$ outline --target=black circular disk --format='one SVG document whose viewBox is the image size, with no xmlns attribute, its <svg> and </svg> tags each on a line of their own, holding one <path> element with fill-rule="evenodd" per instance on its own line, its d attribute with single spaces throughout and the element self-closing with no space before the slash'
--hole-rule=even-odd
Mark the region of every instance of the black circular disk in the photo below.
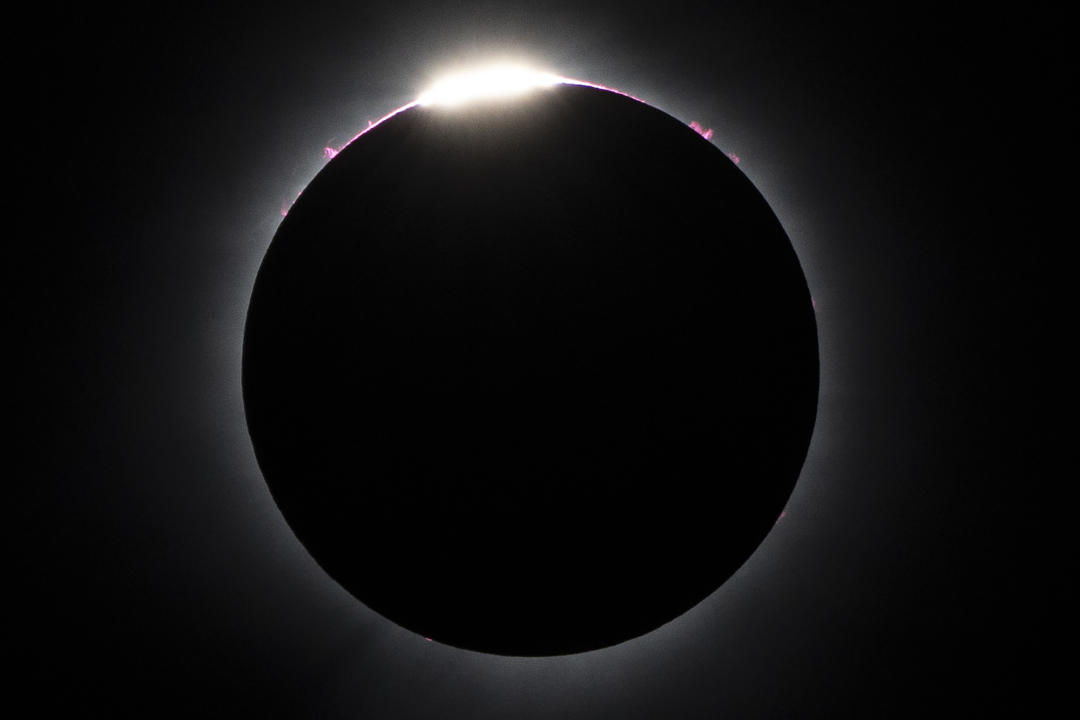
<svg viewBox="0 0 1080 720">
<path fill-rule="evenodd" d="M 258 460 L 277 504 L 302 543 L 331 576 L 370 608 L 406 628 L 450 645 L 500 654 L 551 655 L 604 647 L 650 631 L 697 604 L 730 576 L 766 536 L 792 490 L 806 453 L 816 413 L 818 374 L 816 324 L 806 283 L 787 236 L 761 195 L 720 150 L 675 119 L 629 97 L 585 86 L 563 85 L 509 101 L 492 101 L 455 108 L 413 106 L 361 135 L 318 173 L 283 221 L 258 272 L 244 339 L 243 385 L 248 424 Z"/>
</svg>

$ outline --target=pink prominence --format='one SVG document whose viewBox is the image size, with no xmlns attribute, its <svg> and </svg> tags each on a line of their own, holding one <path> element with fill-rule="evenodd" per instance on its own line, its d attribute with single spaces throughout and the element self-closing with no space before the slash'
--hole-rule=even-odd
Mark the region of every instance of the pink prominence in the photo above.
<svg viewBox="0 0 1080 720">
<path fill-rule="evenodd" d="M 708 141 L 713 137 L 714 133 L 713 129 L 709 128 L 706 128 L 696 121 L 691 121 L 688 126 Z M 739 164 L 740 160 L 739 156 L 732 152 L 725 153 L 734 164 Z"/>
<path fill-rule="evenodd" d="M 696 121 L 691 121 L 689 124 L 690 128 L 707 140 L 711 139 L 714 131 L 710 128 L 704 128 L 701 124 Z"/>
</svg>

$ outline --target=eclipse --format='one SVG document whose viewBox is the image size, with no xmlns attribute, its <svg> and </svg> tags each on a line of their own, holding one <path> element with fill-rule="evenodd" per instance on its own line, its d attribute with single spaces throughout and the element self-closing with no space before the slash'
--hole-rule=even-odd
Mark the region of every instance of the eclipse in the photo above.
<svg viewBox="0 0 1080 720">
<path fill-rule="evenodd" d="M 815 422 L 819 371 L 815 315 L 800 264 L 783 229 L 761 194 L 717 146 L 659 109 L 613 91 L 538 75 L 523 83 L 504 71 L 479 94 L 462 81 L 435 89 L 357 137 L 326 164 L 289 210 L 262 261 L 250 303 L 244 336 L 243 393 L 249 430 L 261 470 L 289 526 L 324 570 L 359 600 L 391 621 L 437 641 L 468 649 L 507 655 L 556 655 L 609 646 L 653 630 L 699 603 L 733 574 L 771 530 L 798 478 Z"/>
</svg>

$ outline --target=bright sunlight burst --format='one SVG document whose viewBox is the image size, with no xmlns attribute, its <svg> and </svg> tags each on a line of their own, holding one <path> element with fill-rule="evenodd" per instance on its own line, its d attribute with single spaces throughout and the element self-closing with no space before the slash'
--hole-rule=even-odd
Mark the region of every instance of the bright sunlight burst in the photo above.
<svg viewBox="0 0 1080 720">
<path fill-rule="evenodd" d="M 471 101 L 512 97 L 520 95 L 534 89 L 549 87 L 561 83 L 564 79 L 552 74 L 517 65 L 497 65 L 448 76 L 438 81 L 418 98 L 417 103 L 423 105 L 457 106 Z"/>
</svg>

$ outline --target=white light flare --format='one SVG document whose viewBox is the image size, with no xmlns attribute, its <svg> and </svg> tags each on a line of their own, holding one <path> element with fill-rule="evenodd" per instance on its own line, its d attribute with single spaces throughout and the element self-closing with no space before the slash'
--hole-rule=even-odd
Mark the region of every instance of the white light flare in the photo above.
<svg viewBox="0 0 1080 720">
<path fill-rule="evenodd" d="M 434 105 L 452 107 L 479 100 L 511 98 L 525 94 L 533 90 L 550 87 L 567 81 L 554 74 L 535 70 L 517 65 L 497 65 L 444 77 L 418 97 L 417 104 L 427 106 Z"/>
</svg>

